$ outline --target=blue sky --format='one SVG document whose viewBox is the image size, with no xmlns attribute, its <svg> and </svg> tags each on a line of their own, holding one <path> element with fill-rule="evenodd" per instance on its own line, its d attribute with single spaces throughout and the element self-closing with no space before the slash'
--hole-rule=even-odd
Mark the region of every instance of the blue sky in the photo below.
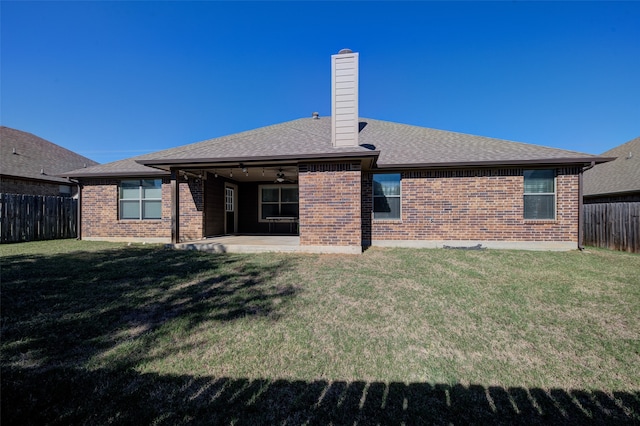
<svg viewBox="0 0 640 426">
<path fill-rule="evenodd" d="M 346 46 L 360 53 L 360 116 L 599 154 L 640 135 L 640 2 L 166 2 L 1 2 L 0 120 L 3 125 L 30 132 L 102 163 L 311 115 L 313 111 L 330 116 L 330 56 Z"/>
</svg>

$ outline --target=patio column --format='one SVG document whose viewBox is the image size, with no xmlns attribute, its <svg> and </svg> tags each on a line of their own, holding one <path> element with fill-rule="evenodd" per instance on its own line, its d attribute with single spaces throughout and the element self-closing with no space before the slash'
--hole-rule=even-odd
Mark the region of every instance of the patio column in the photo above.
<svg viewBox="0 0 640 426">
<path fill-rule="evenodd" d="M 352 253 L 362 253 L 361 198 L 361 165 L 357 162 L 326 162 L 326 163 L 299 164 L 299 233 L 301 246 L 314 246 L 320 250 L 329 252 Z"/>
<path fill-rule="evenodd" d="M 179 171 L 175 169 L 171 169 L 171 229 L 171 240 L 172 244 L 176 244 L 180 242 L 179 217 L 179 198 L 180 200 L 179 191 Z"/>
</svg>

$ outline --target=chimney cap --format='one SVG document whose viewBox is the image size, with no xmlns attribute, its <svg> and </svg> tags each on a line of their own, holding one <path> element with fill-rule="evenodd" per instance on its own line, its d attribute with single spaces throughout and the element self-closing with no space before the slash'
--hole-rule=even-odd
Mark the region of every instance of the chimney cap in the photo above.
<svg viewBox="0 0 640 426">
<path fill-rule="evenodd" d="M 344 54 L 353 53 L 353 51 L 352 50 L 348 48 L 343 48 L 345 49 L 341 49 L 338 53 L 339 54 Z"/>
</svg>

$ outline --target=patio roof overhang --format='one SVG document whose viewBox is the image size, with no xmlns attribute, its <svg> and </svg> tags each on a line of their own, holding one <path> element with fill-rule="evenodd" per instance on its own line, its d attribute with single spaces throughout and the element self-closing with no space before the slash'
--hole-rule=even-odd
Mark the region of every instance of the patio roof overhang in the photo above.
<svg viewBox="0 0 640 426">
<path fill-rule="evenodd" d="M 367 170 L 375 167 L 376 160 L 380 153 L 379 151 L 371 151 L 366 153 L 360 152 L 323 153 L 319 154 L 267 156 L 227 157 L 219 158 L 196 158 L 182 159 L 178 158 L 170 159 L 149 159 L 135 160 L 139 164 L 168 172 L 173 169 L 188 170 L 203 170 L 219 168 L 239 167 L 243 165 L 255 167 L 267 166 L 288 165 L 310 162 L 329 161 L 347 161 L 360 160 L 363 169 Z"/>
<path fill-rule="evenodd" d="M 373 168 L 379 155 L 379 151 L 373 151 L 365 152 L 349 152 L 295 155 L 264 156 L 211 158 L 191 158 L 185 159 L 181 158 L 167 159 L 143 159 L 135 160 L 138 164 L 160 170 L 171 175 L 171 241 L 175 244 L 180 241 L 180 226 L 179 222 L 180 210 L 180 187 L 177 183 L 179 174 L 190 173 L 199 177 L 207 174 L 203 172 L 215 172 L 220 169 L 251 168 L 264 168 L 260 178 L 252 177 L 247 173 L 245 178 L 242 173 L 237 173 L 232 179 L 238 181 L 251 181 L 264 180 L 265 176 L 264 171 L 267 167 L 272 168 L 277 168 L 281 171 L 287 166 L 292 167 L 291 174 L 295 173 L 297 179 L 297 165 L 307 163 L 346 161 L 359 161 L 363 170 L 369 170 Z"/>
</svg>

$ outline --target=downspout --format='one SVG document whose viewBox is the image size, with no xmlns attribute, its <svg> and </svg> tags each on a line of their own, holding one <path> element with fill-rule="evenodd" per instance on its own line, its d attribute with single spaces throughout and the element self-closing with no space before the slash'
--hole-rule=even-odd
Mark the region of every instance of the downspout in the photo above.
<svg viewBox="0 0 640 426">
<path fill-rule="evenodd" d="M 578 224 L 579 228 L 578 239 L 578 249 L 583 252 L 584 248 L 584 222 L 583 199 L 583 173 L 588 170 L 595 166 L 595 161 L 592 161 L 590 165 L 582 168 L 579 174 L 579 209 Z"/>
<path fill-rule="evenodd" d="M 171 215 L 171 243 L 176 244 L 180 242 L 180 234 L 179 201 L 179 195 L 180 191 L 179 172 L 177 169 L 171 168 Z"/>
<path fill-rule="evenodd" d="M 82 186 L 80 182 L 69 178 L 69 181 L 77 185 L 77 194 L 78 198 L 77 209 L 77 224 L 76 222 L 77 229 L 77 233 L 76 240 L 82 240 L 82 212 L 81 208 L 82 196 Z"/>
</svg>

